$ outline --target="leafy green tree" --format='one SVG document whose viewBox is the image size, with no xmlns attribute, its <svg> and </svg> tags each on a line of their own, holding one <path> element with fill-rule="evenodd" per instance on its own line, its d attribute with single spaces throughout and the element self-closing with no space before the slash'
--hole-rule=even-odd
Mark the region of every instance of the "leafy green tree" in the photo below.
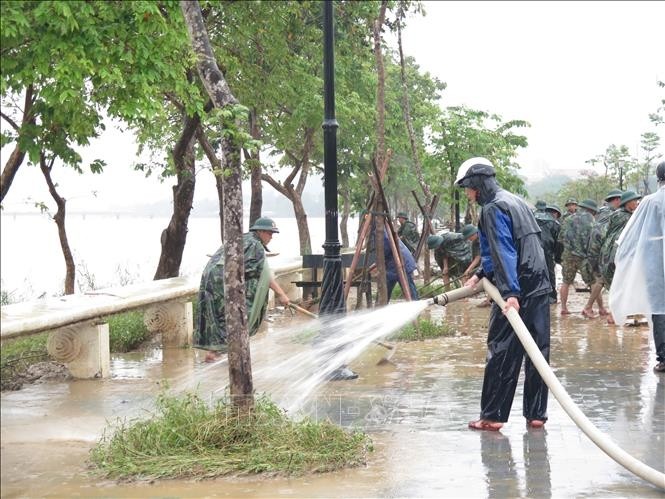
<svg viewBox="0 0 665 499">
<path fill-rule="evenodd" d="M 651 132 L 646 132 L 641 135 L 641 148 L 643 152 L 644 158 L 637 166 L 632 179 L 636 186 L 638 191 L 641 191 L 645 195 L 650 193 L 649 179 L 653 176 L 654 163 L 663 155 L 656 150 L 660 147 L 660 137 L 657 133 Z"/>
<path fill-rule="evenodd" d="M 498 115 L 462 107 L 447 107 L 440 121 L 433 130 L 432 145 L 434 152 L 428 162 L 428 182 L 432 185 L 438 185 L 442 200 L 450 206 L 450 218 L 455 226 L 455 206 L 459 201 L 459 194 L 454 184 L 458 168 L 467 159 L 478 156 L 486 157 L 493 163 L 496 169 L 498 182 L 503 187 L 517 194 L 526 195 L 523 180 L 516 174 L 519 167 L 515 160 L 518 149 L 527 146 L 527 138 L 517 133 L 518 129 L 530 126 L 526 121 L 520 120 L 505 121 Z M 467 202 L 462 200 L 462 206 Z"/>
<path fill-rule="evenodd" d="M 634 173 L 637 168 L 637 161 L 630 155 L 628 147 L 624 145 L 618 146 L 611 144 L 604 153 L 586 161 L 586 163 L 595 166 L 599 164 L 603 166 L 604 170 L 604 176 L 609 178 L 616 183 L 619 189 L 623 190 L 626 188 L 628 179 Z"/>
<path fill-rule="evenodd" d="M 27 155 L 29 164 L 39 165 L 62 215 L 64 225 L 64 198 L 57 193 L 52 176 L 52 168 L 58 164 L 72 167 L 79 172 L 83 171 L 77 148 L 86 145 L 103 131 L 104 114 L 132 123 L 150 123 L 164 115 L 164 88 L 173 95 L 186 96 L 193 91 L 183 76 L 189 62 L 185 56 L 186 38 L 181 15 L 173 16 L 177 9 L 177 4 L 142 1 L 132 2 L 69 2 L 59 1 L 27 2 L 7 1 L 0 4 L 0 25 L 2 33 L 2 117 L 11 127 L 3 130 L 2 145 L 14 144 L 14 149 L 2 171 L 2 197 L 6 195 L 13 179 Z M 182 98 L 187 107 L 203 107 L 201 100 Z M 105 162 L 96 159 L 89 167 L 94 172 L 101 172 Z M 68 261 L 67 274 L 73 273 Z"/>
<path fill-rule="evenodd" d="M 662 98 L 659 106 L 654 113 L 649 114 L 649 118 L 653 124 L 657 126 L 662 125 L 665 121 L 665 98 Z M 656 83 L 661 89 L 665 89 L 665 82 L 660 80 Z"/>
<path fill-rule="evenodd" d="M 559 206 L 563 207 L 567 199 L 572 197 L 579 200 L 588 199 L 592 199 L 601 207 L 606 194 L 612 189 L 617 187 L 612 176 L 607 176 L 599 173 L 593 170 L 582 170 L 580 178 L 565 183 L 556 195 L 543 196 L 543 200 L 556 202 Z"/>
<path fill-rule="evenodd" d="M 223 127 L 227 129 L 222 144 L 224 157 L 223 190 L 224 207 L 231 215 L 224 218 L 225 252 L 224 279 L 226 300 L 230 306 L 225 306 L 227 327 L 229 338 L 229 368 L 230 390 L 233 404 L 247 414 L 254 404 L 252 372 L 249 351 L 249 335 L 245 318 L 246 314 L 244 280 L 244 256 L 243 245 L 241 173 L 240 154 L 241 144 L 233 125 L 237 109 L 233 106 L 238 103 L 216 62 L 204 22 L 200 7 L 197 1 L 184 0 L 180 3 L 191 41 L 192 48 L 197 57 L 197 66 L 200 77 L 214 105 L 219 111 Z"/>
</svg>

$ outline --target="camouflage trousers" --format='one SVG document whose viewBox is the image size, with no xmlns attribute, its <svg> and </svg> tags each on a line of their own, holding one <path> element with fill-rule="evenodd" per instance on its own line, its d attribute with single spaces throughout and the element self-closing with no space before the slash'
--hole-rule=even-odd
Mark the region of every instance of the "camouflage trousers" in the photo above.
<svg viewBox="0 0 665 499">
<path fill-rule="evenodd" d="M 596 282 L 596 278 L 586 258 L 571 254 L 571 253 L 564 251 L 562 258 L 562 271 L 563 283 L 568 285 L 573 284 L 576 274 L 579 272 L 586 285 L 590 287 Z"/>
</svg>

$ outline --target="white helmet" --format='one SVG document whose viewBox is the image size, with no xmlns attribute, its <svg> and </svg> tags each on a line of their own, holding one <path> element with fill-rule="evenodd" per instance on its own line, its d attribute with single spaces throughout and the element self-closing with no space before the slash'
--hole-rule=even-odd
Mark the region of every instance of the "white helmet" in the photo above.
<svg viewBox="0 0 665 499">
<path fill-rule="evenodd" d="M 460 187 L 464 187 L 468 186 L 468 178 L 475 175 L 494 176 L 496 174 L 492 164 L 488 159 L 481 157 L 475 157 L 464 161 L 459 168 L 456 177 L 455 184 Z"/>
</svg>

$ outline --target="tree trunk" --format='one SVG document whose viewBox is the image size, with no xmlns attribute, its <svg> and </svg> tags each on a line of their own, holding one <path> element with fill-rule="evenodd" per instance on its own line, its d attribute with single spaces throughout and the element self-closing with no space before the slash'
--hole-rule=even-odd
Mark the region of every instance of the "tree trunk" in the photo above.
<svg viewBox="0 0 665 499">
<path fill-rule="evenodd" d="M 57 206 L 57 212 L 53 218 L 57 226 L 59 239 L 66 267 L 64 294 L 67 295 L 74 294 L 75 278 L 75 265 L 73 257 L 68 241 L 65 224 L 66 212 L 66 200 L 59 195 L 52 180 L 51 173 L 55 158 L 50 159 L 48 166 L 43 151 L 40 155 L 40 168 L 48 186 L 49 191 Z"/>
<path fill-rule="evenodd" d="M 262 173 L 261 178 L 292 202 L 299 232 L 300 254 L 311 254 L 311 240 L 307 222 L 307 218 L 302 201 L 302 195 L 307 180 L 310 167 L 309 158 L 313 144 L 314 129 L 305 129 L 304 144 L 299 158 L 292 151 L 285 151 L 294 163 L 294 167 L 286 179 L 280 183 L 268 174 Z M 294 187 L 293 182 L 298 172 L 299 174 L 297 185 Z"/>
<path fill-rule="evenodd" d="M 250 170 L 250 176 L 251 194 L 249 220 L 250 227 L 256 220 L 262 216 L 262 185 L 261 178 L 262 168 L 260 160 L 260 151 L 257 149 L 255 153 L 246 152 L 246 158 L 248 158 Z M 258 140 L 260 137 L 255 108 L 250 112 L 250 131 L 252 138 Z"/>
<path fill-rule="evenodd" d="M 228 357 L 230 394 L 233 403 L 241 413 L 248 414 L 254 404 L 252 373 L 245 299 L 244 272 L 244 258 L 242 234 L 242 204 L 240 150 L 228 136 L 222 140 L 223 166 L 228 170 L 223 177 L 224 224 L 225 246 L 225 265 L 224 278 L 225 284 L 226 318 L 228 337 Z M 182 0 L 180 4 L 187 27 L 192 47 L 198 57 L 197 68 L 202 81 L 215 106 L 220 109 L 237 102 L 216 62 L 203 20 L 198 1 Z"/>
<path fill-rule="evenodd" d="M 377 120 L 376 124 L 377 142 L 377 148 L 375 156 L 376 165 L 383 165 L 385 154 L 385 72 L 381 44 L 381 32 L 385 19 L 385 14 L 387 6 L 387 0 L 382 0 L 379 14 L 373 25 L 374 52 L 377 72 Z M 384 215 L 376 215 L 375 243 L 377 274 L 378 305 L 384 305 L 388 303 L 384 247 Z M 385 208 L 379 192 L 375 189 L 375 212 L 379 214 L 384 212 Z M 380 177 L 377 182 L 381 181 Z"/>
<path fill-rule="evenodd" d="M 224 230 L 223 226 L 224 222 L 223 197 L 222 167 L 222 163 L 216 155 L 214 148 L 210 143 L 202 127 L 199 126 L 196 133 L 198 142 L 203 150 L 211 165 L 216 184 L 216 189 L 218 196 L 220 227 L 220 243 L 223 243 L 224 237 Z"/>
<path fill-rule="evenodd" d="M 24 109 L 21 128 L 15 127 L 15 130 L 18 136 L 16 145 L 4 167 L 0 179 L 0 202 L 3 201 L 10 188 L 14 178 L 19 168 L 22 164 L 26 155 L 26 151 L 22 150 L 19 145 L 21 130 L 26 124 L 34 124 L 34 118 L 32 112 L 32 108 L 34 103 L 33 90 L 33 85 L 29 85 L 26 89 L 26 93 L 24 103 Z"/>
<path fill-rule="evenodd" d="M 156 280 L 174 277 L 178 277 L 187 236 L 189 215 L 192 208 L 195 184 L 195 175 L 194 136 L 201 120 L 197 117 L 184 119 L 183 132 L 173 151 L 173 156 L 177 177 L 177 183 L 173 188 L 173 213 L 166 229 L 161 234 L 161 245 L 162 249 L 158 266 L 154 278 Z"/>
<path fill-rule="evenodd" d="M 341 242 L 343 248 L 350 248 L 348 230 L 348 220 L 350 212 L 350 195 L 348 186 L 345 186 L 342 190 L 342 197 L 343 201 L 342 206 L 342 215 L 340 220 L 340 224 Z"/>
<path fill-rule="evenodd" d="M 222 176 L 224 207 L 227 216 L 224 217 L 225 251 L 224 282 L 226 309 L 226 321 L 229 345 L 228 357 L 229 365 L 229 378 L 231 382 L 231 393 L 236 406 L 246 408 L 253 405 L 253 381 L 245 299 L 243 227 L 242 179 L 240 155 L 240 148 L 234 144 L 232 137 L 225 137 L 222 142 L 224 171 L 230 172 Z M 243 305 L 240 310 L 232 310 L 239 304 Z"/>
<path fill-rule="evenodd" d="M 311 242 L 306 213 L 303 205 L 301 196 L 294 193 L 292 200 L 299 234 L 299 239 L 301 255 L 312 253 Z"/>
</svg>

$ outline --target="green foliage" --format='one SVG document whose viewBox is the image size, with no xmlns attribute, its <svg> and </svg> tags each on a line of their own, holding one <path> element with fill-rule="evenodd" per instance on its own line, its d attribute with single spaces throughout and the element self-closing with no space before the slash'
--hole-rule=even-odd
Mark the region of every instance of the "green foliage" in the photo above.
<svg viewBox="0 0 665 499">
<path fill-rule="evenodd" d="M 197 92 L 181 84 L 186 67 L 186 37 L 176 2 L 157 3 L 146 1 L 122 2 L 86 2 L 54 1 L 32 2 L 6 1 L 0 4 L 1 44 L 3 48 L 0 85 L 3 101 L 3 110 L 13 123 L 11 133 L 4 134 L 3 143 L 15 142 L 28 154 L 30 163 L 37 164 L 41 154 L 62 159 L 63 163 L 81 172 L 81 157 L 75 147 L 88 145 L 90 139 L 103 131 L 102 112 L 130 123 L 146 124 L 165 114 L 163 103 L 165 87 L 172 94 L 180 96 L 187 106 L 196 101 Z M 98 158 L 89 166 L 93 173 L 100 173 L 105 163 Z M 29 107 L 23 104 L 26 93 L 32 96 Z"/>
<path fill-rule="evenodd" d="M 433 186 L 440 186 L 440 194 L 443 202 L 452 203 L 455 191 L 454 182 L 459 166 L 467 159 L 478 156 L 486 157 L 493 163 L 496 169 L 498 182 L 504 188 L 518 194 L 526 195 L 523 181 L 517 174 L 519 166 L 515 161 L 518 149 L 528 146 L 526 137 L 518 134 L 517 129 L 531 126 L 522 120 L 505 121 L 498 115 L 461 106 L 446 108 L 440 121 L 433 129 L 432 144 L 435 152 L 425 161 L 428 172 L 428 183 Z"/>
<path fill-rule="evenodd" d="M 657 108 L 656 112 L 649 114 L 649 118 L 652 123 L 656 126 L 662 125 L 665 121 L 665 98 L 661 98 L 659 107 Z M 657 84 L 661 89 L 665 89 L 665 81 L 658 80 Z"/>
<path fill-rule="evenodd" d="M 627 189 L 627 179 L 632 176 L 637 168 L 637 161 L 630 155 L 629 148 L 624 145 L 618 146 L 611 144 L 604 153 L 586 161 L 586 163 L 590 164 L 595 167 L 601 165 L 604 169 L 604 175 L 621 190 Z"/>
<path fill-rule="evenodd" d="M 565 184 L 559 191 L 555 197 L 551 194 L 541 198 L 547 202 L 554 201 L 563 209 L 566 199 L 572 197 L 580 201 L 584 199 L 592 199 L 600 206 L 602 206 L 604 198 L 610 190 L 618 186 L 611 177 L 601 175 L 595 171 L 586 170 L 581 172 L 581 177 Z"/>
<path fill-rule="evenodd" d="M 399 341 L 416 341 L 441 337 L 454 336 L 455 332 L 446 322 L 437 322 L 426 319 L 418 319 L 415 324 L 410 324 L 401 329 L 390 338 Z"/>
<path fill-rule="evenodd" d="M 48 333 L 42 333 L 37 335 L 7 340 L 2 341 L 0 348 L 0 385 L 3 390 L 7 388 L 13 389 L 17 388 L 13 381 L 19 375 L 27 370 L 30 365 L 47 360 L 49 358 L 46 347 Z"/>
<path fill-rule="evenodd" d="M 26 357 L 33 354 L 46 355 L 46 344 L 48 337 L 48 333 L 43 333 L 14 339 L 4 340 L 0 349 L 0 355 L 3 367 L 7 363 L 13 361 L 22 357 Z"/>
<path fill-rule="evenodd" d="M 199 397 L 193 394 L 177 397 L 161 394 L 157 401 L 157 411 L 150 419 L 121 422 L 116 429 L 108 428 L 113 435 L 105 435 L 91 452 L 91 460 L 101 474 L 115 478 L 207 478 L 233 474 L 277 473 L 288 474 L 329 471 L 364 464 L 366 452 L 370 447 L 369 437 L 361 433 L 351 433 L 328 422 L 317 423 L 308 419 L 298 422 L 291 421 L 283 411 L 267 399 L 260 398 L 249 415 L 239 415 L 235 407 L 220 400 L 211 408 Z"/>
<path fill-rule="evenodd" d="M 147 339 L 148 339 L 150 334 L 145 325 L 143 319 L 143 311 L 131 311 L 107 317 L 109 328 L 109 334 L 110 348 L 111 352 L 127 352 L 134 349 Z"/>
</svg>

